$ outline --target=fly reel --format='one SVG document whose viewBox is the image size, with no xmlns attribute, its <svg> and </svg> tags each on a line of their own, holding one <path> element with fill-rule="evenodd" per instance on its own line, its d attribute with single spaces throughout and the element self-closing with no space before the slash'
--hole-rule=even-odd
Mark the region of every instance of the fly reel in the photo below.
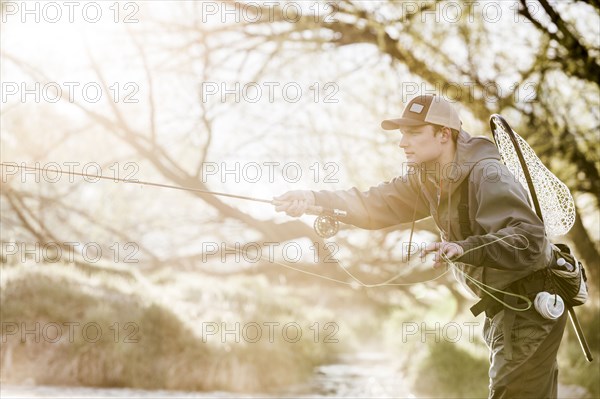
<svg viewBox="0 0 600 399">
<path fill-rule="evenodd" d="M 337 219 L 337 215 L 342 217 L 348 214 L 344 211 L 336 209 L 322 209 L 320 213 L 315 220 L 313 225 L 314 229 L 318 236 L 325 238 L 329 238 L 334 236 L 339 230 L 339 220 Z"/>
<path fill-rule="evenodd" d="M 335 217 L 326 214 L 322 214 L 315 219 L 313 227 L 318 236 L 325 238 L 329 238 L 335 235 L 339 230 L 339 221 Z"/>
</svg>

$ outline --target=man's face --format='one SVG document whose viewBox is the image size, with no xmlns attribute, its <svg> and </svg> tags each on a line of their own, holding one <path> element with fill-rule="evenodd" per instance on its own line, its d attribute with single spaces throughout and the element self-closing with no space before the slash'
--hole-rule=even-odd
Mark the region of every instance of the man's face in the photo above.
<svg viewBox="0 0 600 399">
<path fill-rule="evenodd" d="M 441 134 L 435 134 L 437 126 L 429 125 L 423 125 L 414 127 L 405 127 L 399 128 L 402 134 L 402 138 L 399 145 L 404 151 L 408 161 L 418 163 L 429 163 L 437 161 L 440 157 L 442 152 Z"/>
</svg>

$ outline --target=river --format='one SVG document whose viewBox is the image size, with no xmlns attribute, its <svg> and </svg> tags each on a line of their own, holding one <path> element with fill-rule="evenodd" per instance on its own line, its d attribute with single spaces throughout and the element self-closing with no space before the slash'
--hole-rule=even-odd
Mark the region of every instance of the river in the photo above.
<svg viewBox="0 0 600 399">
<path fill-rule="evenodd" d="M 335 364 L 324 365 L 316 368 L 313 377 L 305 384 L 289 387 L 277 393 L 265 394 L 243 394 L 232 392 L 193 392 L 158 390 L 145 390 L 122 388 L 102 388 L 20 385 L 20 386 L 0 384 L 0 398 L 161 398 L 223 398 L 227 399 L 240 398 L 324 398 L 339 397 L 362 398 L 418 398 L 410 391 L 400 370 L 400 363 L 389 355 L 382 353 L 374 353 L 368 352 L 341 356 Z M 559 384 L 557 397 L 575 399 L 592 397 L 582 387 Z"/>
<path fill-rule="evenodd" d="M 5 398 L 172 398 L 265 398 L 294 397 L 314 398 L 333 397 L 387 398 L 417 398 L 408 389 L 399 370 L 399 363 L 388 355 L 381 353 L 361 353 L 351 355 L 341 356 L 337 363 L 317 367 L 313 376 L 306 384 L 290 387 L 283 391 L 267 395 L 255 394 L 251 395 L 227 392 L 192 392 L 157 390 L 145 390 L 121 388 L 103 388 L 19 385 L 20 386 L 2 384 L 0 388 L 0 397 Z"/>
</svg>

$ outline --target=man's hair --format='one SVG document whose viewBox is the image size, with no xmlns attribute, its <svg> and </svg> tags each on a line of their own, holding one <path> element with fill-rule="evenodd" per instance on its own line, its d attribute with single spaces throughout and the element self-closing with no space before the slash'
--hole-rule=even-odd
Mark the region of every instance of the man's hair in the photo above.
<svg viewBox="0 0 600 399">
<path fill-rule="evenodd" d="M 459 131 L 455 129 L 449 128 L 451 131 L 453 141 L 456 143 L 458 139 Z M 444 128 L 446 126 L 441 125 L 433 124 L 432 125 L 434 128 L 434 136 Z"/>
</svg>

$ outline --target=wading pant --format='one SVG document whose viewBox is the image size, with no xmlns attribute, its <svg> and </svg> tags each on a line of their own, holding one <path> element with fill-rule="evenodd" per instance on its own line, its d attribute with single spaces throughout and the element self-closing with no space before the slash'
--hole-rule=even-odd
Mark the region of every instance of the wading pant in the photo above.
<svg viewBox="0 0 600 399">
<path fill-rule="evenodd" d="M 550 398 L 557 398 L 557 388 L 558 368 L 556 360 L 557 353 L 564 330 L 568 314 L 567 309 L 557 320 L 548 320 L 544 318 L 533 308 L 523 312 L 503 309 L 491 317 L 486 316 L 483 329 L 484 339 L 490 351 L 489 388 L 489 399 Z M 514 318 L 510 330 L 511 342 L 507 344 L 505 337 L 509 330 L 505 327 L 511 325 L 510 318 Z"/>
</svg>

